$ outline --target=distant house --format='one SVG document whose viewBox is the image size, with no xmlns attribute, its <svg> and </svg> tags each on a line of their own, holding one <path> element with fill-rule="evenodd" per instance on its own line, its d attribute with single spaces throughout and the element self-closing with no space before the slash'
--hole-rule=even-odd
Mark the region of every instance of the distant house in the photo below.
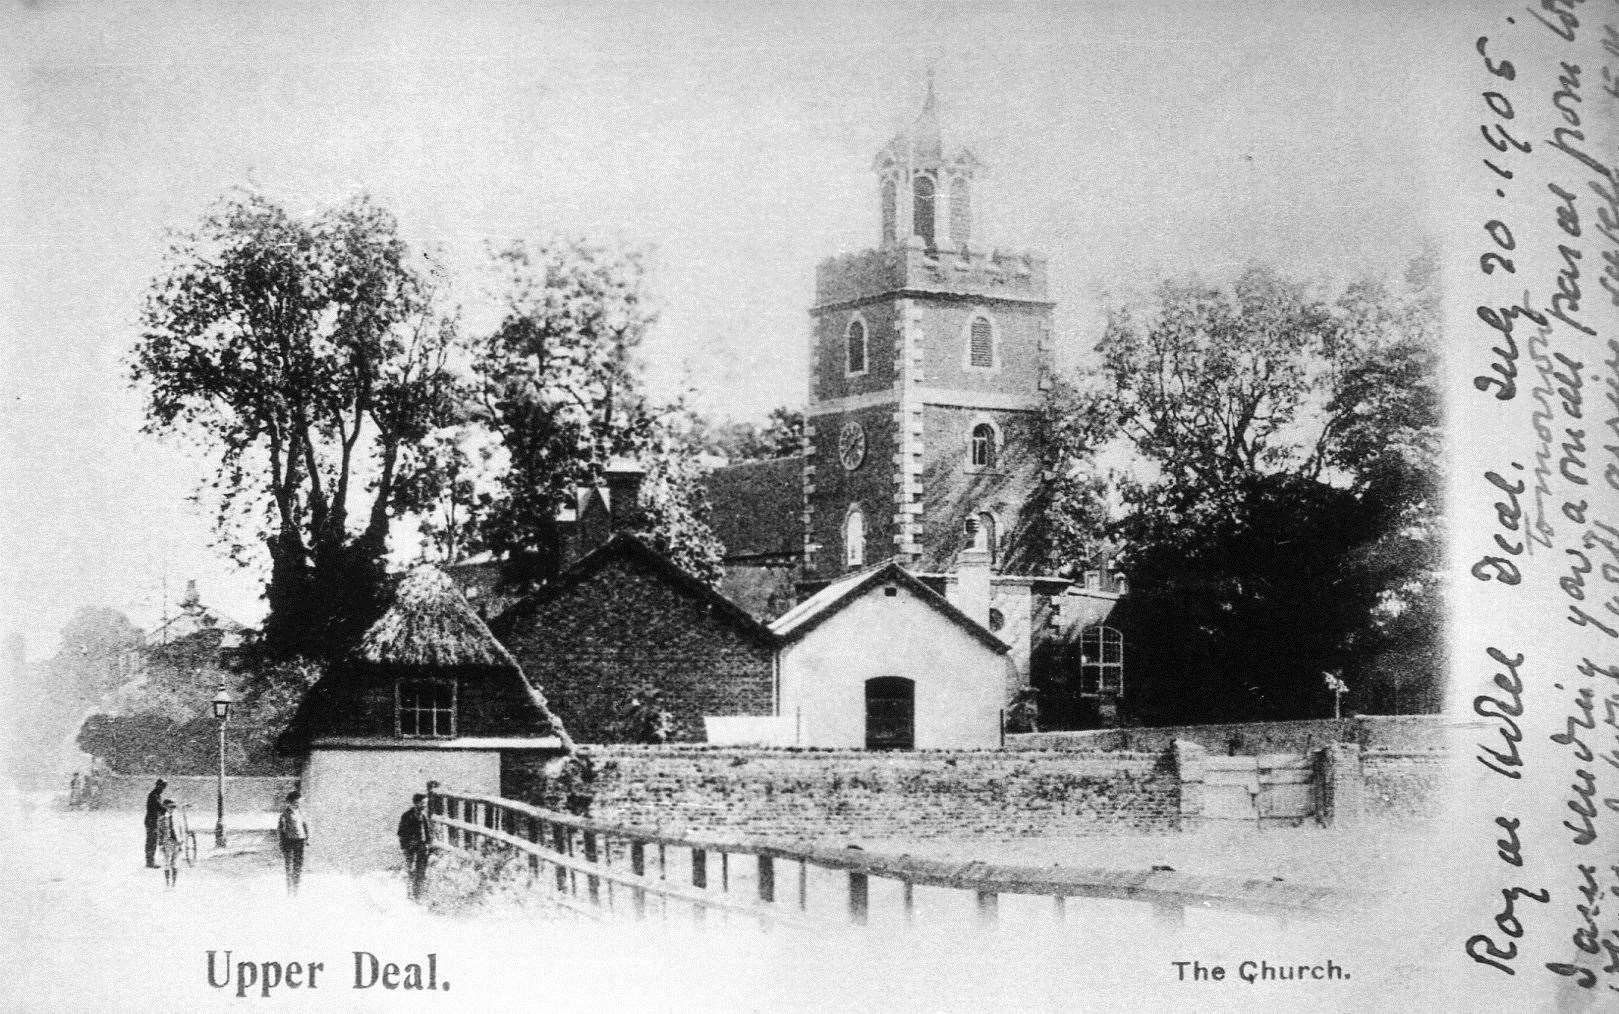
<svg viewBox="0 0 1619 1014">
<path fill-rule="evenodd" d="M 554 580 L 492 621 L 493 630 L 531 676 L 543 682 L 552 704 L 581 742 L 599 742 L 637 738 L 625 728 L 637 706 L 669 712 L 669 740 L 705 742 L 714 719 L 773 715 L 775 702 L 772 663 L 773 639 L 768 629 L 749 613 L 630 534 L 620 532 L 572 565 Z"/>
<path fill-rule="evenodd" d="M 944 598 L 894 561 L 834 581 L 770 625 L 778 639 L 779 715 L 782 742 L 808 746 L 879 749 L 993 747 L 999 744 L 1001 714 L 1018 679 L 1008 656 L 1009 647 L 967 612 L 987 613 L 990 591 L 987 559 L 974 566 L 964 560 L 956 604 Z"/>
<path fill-rule="evenodd" d="M 704 489 L 710 505 L 709 524 L 724 548 L 725 573 L 719 589 L 756 616 L 772 619 L 787 611 L 796 601 L 796 583 L 802 578 L 803 532 L 803 457 L 793 456 L 771 460 L 741 463 L 714 469 L 703 478 Z"/>
<path fill-rule="evenodd" d="M 402 578 L 391 606 L 364 635 L 354 653 L 311 688 L 282 737 L 282 749 L 304 756 L 302 772 L 306 804 L 329 859 L 343 855 L 360 864 L 394 856 L 393 821 L 430 779 L 469 792 L 517 796 L 544 766 L 573 748 L 570 738 L 539 692 L 454 585 L 442 572 L 424 565 Z"/>
</svg>

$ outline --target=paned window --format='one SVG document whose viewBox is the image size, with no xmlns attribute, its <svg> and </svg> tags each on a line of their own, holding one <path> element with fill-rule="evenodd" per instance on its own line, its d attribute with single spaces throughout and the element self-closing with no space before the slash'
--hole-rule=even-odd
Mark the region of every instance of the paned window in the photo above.
<svg viewBox="0 0 1619 1014">
<path fill-rule="evenodd" d="M 969 359 L 970 365 L 976 368 L 992 369 L 995 364 L 994 335 L 993 327 L 988 318 L 980 315 L 975 317 L 971 322 Z"/>
<path fill-rule="evenodd" d="M 456 702 L 456 683 L 452 680 L 405 680 L 396 685 L 396 715 L 398 734 L 405 737 L 433 737 L 446 738 L 455 736 Z"/>
<path fill-rule="evenodd" d="M 860 319 L 855 319 L 850 322 L 846 335 L 847 363 L 847 373 L 851 375 L 864 373 L 866 369 L 867 355 L 867 337 L 865 325 Z"/>
<path fill-rule="evenodd" d="M 996 464 L 997 455 L 996 436 L 994 428 L 987 423 L 980 423 L 972 429 L 970 445 L 970 458 L 971 466 L 976 469 L 993 469 Z"/>
<path fill-rule="evenodd" d="M 1123 637 L 1118 630 L 1105 626 L 1094 626 L 1083 630 L 1080 639 L 1080 670 L 1079 691 L 1082 696 L 1116 696 L 1122 693 L 1123 673 Z"/>
</svg>

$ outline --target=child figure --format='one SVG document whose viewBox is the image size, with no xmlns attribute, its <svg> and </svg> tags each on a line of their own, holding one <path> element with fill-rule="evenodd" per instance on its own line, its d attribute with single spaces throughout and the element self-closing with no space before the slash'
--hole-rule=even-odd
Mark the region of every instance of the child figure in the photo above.
<svg viewBox="0 0 1619 1014">
<path fill-rule="evenodd" d="M 182 850 L 182 845 L 175 821 L 176 803 L 171 799 L 164 799 L 162 812 L 157 821 L 157 843 L 163 857 L 163 867 L 166 886 L 172 888 L 177 884 L 178 874 L 178 860 Z"/>
</svg>

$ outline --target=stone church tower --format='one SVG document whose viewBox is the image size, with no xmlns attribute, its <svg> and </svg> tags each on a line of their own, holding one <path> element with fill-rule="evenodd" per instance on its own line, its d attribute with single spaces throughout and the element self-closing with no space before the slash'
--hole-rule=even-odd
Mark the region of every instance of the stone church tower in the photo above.
<svg viewBox="0 0 1619 1014">
<path fill-rule="evenodd" d="M 997 574 L 1028 573 L 1025 506 L 1035 489 L 1041 467 L 1034 441 L 1041 393 L 1048 384 L 1053 304 L 1047 299 L 1046 260 L 1032 253 L 988 249 L 975 240 L 974 192 L 984 167 L 965 149 L 946 153 L 931 82 L 922 112 L 911 128 L 889 142 L 876 157 L 878 243 L 876 248 L 827 260 L 817 268 L 804 462 L 804 578 L 823 581 L 890 557 L 923 574 L 951 571 L 963 549 L 979 549 Z"/>
</svg>

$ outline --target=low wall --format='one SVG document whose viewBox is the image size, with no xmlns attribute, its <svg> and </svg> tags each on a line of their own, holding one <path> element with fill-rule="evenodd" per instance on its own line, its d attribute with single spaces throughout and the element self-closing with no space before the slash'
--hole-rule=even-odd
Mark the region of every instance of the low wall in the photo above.
<svg viewBox="0 0 1619 1014">
<path fill-rule="evenodd" d="M 1440 752 L 1371 750 L 1361 753 L 1363 819 L 1375 824 L 1414 824 L 1431 820 L 1442 812 L 1443 794 L 1448 782 L 1449 755 Z"/>
<path fill-rule="evenodd" d="M 1008 837 L 1174 831 L 1179 827 L 1180 782 L 1168 755 L 1128 754 L 1087 755 L 1073 752 L 939 751 L 876 753 L 863 751 L 684 746 L 643 747 L 614 745 L 582 747 L 596 765 L 593 818 L 673 834 L 770 837 L 804 842 L 869 837 L 970 835 Z"/>
<path fill-rule="evenodd" d="M 1005 737 L 1008 750 L 1132 751 L 1154 753 L 1166 750 L 1177 740 L 1192 742 L 1214 754 L 1260 755 L 1270 753 L 1304 753 L 1335 743 L 1355 743 L 1366 749 L 1395 750 L 1442 750 L 1454 722 L 1444 715 L 1414 715 L 1406 716 L 1358 716 L 1341 720 L 1325 719 L 1262 723 L 1244 723 L 1167 727 L 1146 727 L 1015 734 Z"/>
<path fill-rule="evenodd" d="M 167 784 L 163 795 L 181 805 L 191 804 L 194 808 L 212 813 L 215 807 L 217 794 L 217 777 L 195 775 L 137 775 L 101 774 L 94 777 L 88 805 L 97 809 L 141 810 L 158 777 L 163 777 Z M 287 793 L 299 787 L 297 776 L 233 776 L 225 779 L 227 811 L 279 811 Z"/>
</svg>

